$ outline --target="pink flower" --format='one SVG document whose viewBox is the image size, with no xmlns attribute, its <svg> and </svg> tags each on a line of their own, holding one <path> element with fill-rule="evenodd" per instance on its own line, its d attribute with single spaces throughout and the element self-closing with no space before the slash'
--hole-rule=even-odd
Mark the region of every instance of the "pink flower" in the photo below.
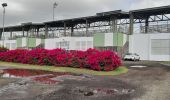
<svg viewBox="0 0 170 100">
<path fill-rule="evenodd" d="M 109 51 L 99 51 L 95 49 L 89 49 L 86 51 L 68 51 L 61 49 L 48 50 L 44 49 L 26 50 L 20 49 L 16 49 L 18 50 L 13 50 L 4 52 L 0 52 L 0 61 L 13 62 L 28 64 L 45 65 L 63 66 L 68 67 L 69 67 L 88 68 L 93 70 L 102 71 L 110 71 L 115 69 L 121 65 L 121 61 L 117 54 L 115 52 Z"/>
</svg>

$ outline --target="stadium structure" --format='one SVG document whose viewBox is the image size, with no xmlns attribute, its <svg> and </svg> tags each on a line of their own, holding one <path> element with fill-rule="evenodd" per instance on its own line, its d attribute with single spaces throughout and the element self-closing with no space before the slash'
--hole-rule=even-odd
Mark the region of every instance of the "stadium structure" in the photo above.
<svg viewBox="0 0 170 100">
<path fill-rule="evenodd" d="M 9 26 L 4 28 L 4 35 L 3 32 L 3 28 L 0 28 L 0 45 L 9 48 L 10 50 L 19 49 L 33 49 L 38 48 L 53 49 L 60 48 L 68 50 L 86 50 L 89 48 L 95 48 L 101 50 L 110 50 L 118 52 L 119 55 L 122 56 L 127 53 L 135 53 L 139 54 L 142 60 L 168 61 L 170 61 L 170 23 L 169 25 L 170 17 L 170 6 L 161 6 L 163 7 L 158 7 L 134 10 L 127 12 L 120 10 L 105 12 L 97 13 L 96 15 L 92 16 L 83 17 L 70 19 L 51 21 L 42 23 L 33 23 L 31 22 L 27 23 L 23 23 L 20 25 L 13 26 Z"/>
</svg>

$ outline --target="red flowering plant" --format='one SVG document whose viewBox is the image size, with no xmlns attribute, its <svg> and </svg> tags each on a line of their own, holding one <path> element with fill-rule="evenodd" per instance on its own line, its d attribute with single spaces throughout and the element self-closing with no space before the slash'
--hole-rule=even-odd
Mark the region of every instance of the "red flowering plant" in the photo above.
<svg viewBox="0 0 170 100">
<path fill-rule="evenodd" d="M 93 49 L 89 49 L 88 51 L 87 49 L 88 55 L 87 59 L 87 63 L 91 68 L 91 69 L 100 71 L 104 71 L 102 70 L 107 71 L 113 70 L 115 69 L 121 65 L 121 61 L 119 57 L 117 56 L 115 52 L 109 51 L 104 51 L 100 52 L 97 50 Z"/>
<path fill-rule="evenodd" d="M 36 49 L 29 51 L 25 54 L 24 58 L 25 57 L 22 62 L 23 63 L 31 64 L 42 65 L 51 65 L 51 64 L 48 60 L 48 50 L 44 49 Z"/>
<path fill-rule="evenodd" d="M 103 51 L 101 52 L 95 49 L 89 49 L 86 51 L 68 51 L 61 49 L 48 50 L 44 49 L 27 50 L 16 49 L 18 50 L 13 50 L 1 53 L 0 54 L 0 61 L 13 62 L 28 64 L 45 65 L 64 66 L 71 67 L 86 68 L 95 70 L 100 71 L 110 71 L 115 69 L 121 65 L 121 61 L 117 54 L 115 52 L 109 51 Z"/>
<path fill-rule="evenodd" d="M 104 51 L 100 53 L 99 64 L 102 70 L 108 71 L 116 69 L 117 67 L 121 65 L 121 63 L 120 59 L 114 52 L 108 51 Z"/>
<path fill-rule="evenodd" d="M 69 61 L 71 65 L 70 66 L 74 67 L 78 67 L 82 68 L 86 66 L 86 62 L 87 56 L 86 52 L 82 51 L 70 51 L 71 57 L 69 60 Z"/>
<path fill-rule="evenodd" d="M 20 64 L 21 60 L 20 57 L 25 57 L 21 55 L 24 54 L 25 50 L 21 50 L 19 49 L 17 50 L 13 50 L 1 53 L 0 55 L 0 59 L 1 61 L 12 62 L 19 62 Z"/>
<path fill-rule="evenodd" d="M 65 50 L 61 49 L 55 49 L 53 50 L 49 50 L 48 55 L 48 59 L 51 64 L 57 66 L 70 66 L 68 65 L 69 63 L 69 59 L 71 55 Z"/>
</svg>

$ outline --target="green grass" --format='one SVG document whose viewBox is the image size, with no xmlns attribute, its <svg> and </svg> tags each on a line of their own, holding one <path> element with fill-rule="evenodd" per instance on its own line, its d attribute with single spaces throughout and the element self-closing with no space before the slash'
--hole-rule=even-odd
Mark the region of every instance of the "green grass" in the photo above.
<svg viewBox="0 0 170 100">
<path fill-rule="evenodd" d="M 163 61 L 159 63 L 166 64 L 170 64 L 170 61 Z"/>
<path fill-rule="evenodd" d="M 69 72 L 81 74 L 97 75 L 111 76 L 118 75 L 125 73 L 129 72 L 128 71 L 128 69 L 126 67 L 122 66 L 113 71 L 106 72 L 102 71 L 97 71 L 86 69 L 74 68 L 66 67 L 62 67 L 48 66 L 44 66 L 32 65 L 24 64 L 14 63 L 4 62 L 0 62 L 0 67 L 15 68 L 23 69 L 27 69 L 42 70 L 56 72 Z"/>
</svg>

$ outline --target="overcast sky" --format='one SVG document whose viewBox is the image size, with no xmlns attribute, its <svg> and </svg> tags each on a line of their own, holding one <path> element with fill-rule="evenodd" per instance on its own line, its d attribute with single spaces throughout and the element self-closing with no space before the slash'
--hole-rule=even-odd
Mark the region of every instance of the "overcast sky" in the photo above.
<svg viewBox="0 0 170 100">
<path fill-rule="evenodd" d="M 88 16 L 95 15 L 95 13 L 106 11 L 117 10 L 121 9 L 122 10 L 128 11 L 134 9 L 140 9 L 144 8 L 153 7 L 163 6 L 170 5 L 170 0 L 0 0 L 1 5 L 2 4 L 3 2 L 8 3 L 8 7 L 6 7 L 6 26 L 20 25 L 21 23 L 28 22 L 40 23 L 41 22 L 51 21 L 53 13 L 52 14 L 53 3 L 57 1 L 58 5 L 55 10 L 55 18 L 56 20 L 61 19 L 66 19 L 71 18 Z M 0 27 L 2 27 L 2 16 L 3 10 L 2 5 L 0 8 Z"/>
</svg>

